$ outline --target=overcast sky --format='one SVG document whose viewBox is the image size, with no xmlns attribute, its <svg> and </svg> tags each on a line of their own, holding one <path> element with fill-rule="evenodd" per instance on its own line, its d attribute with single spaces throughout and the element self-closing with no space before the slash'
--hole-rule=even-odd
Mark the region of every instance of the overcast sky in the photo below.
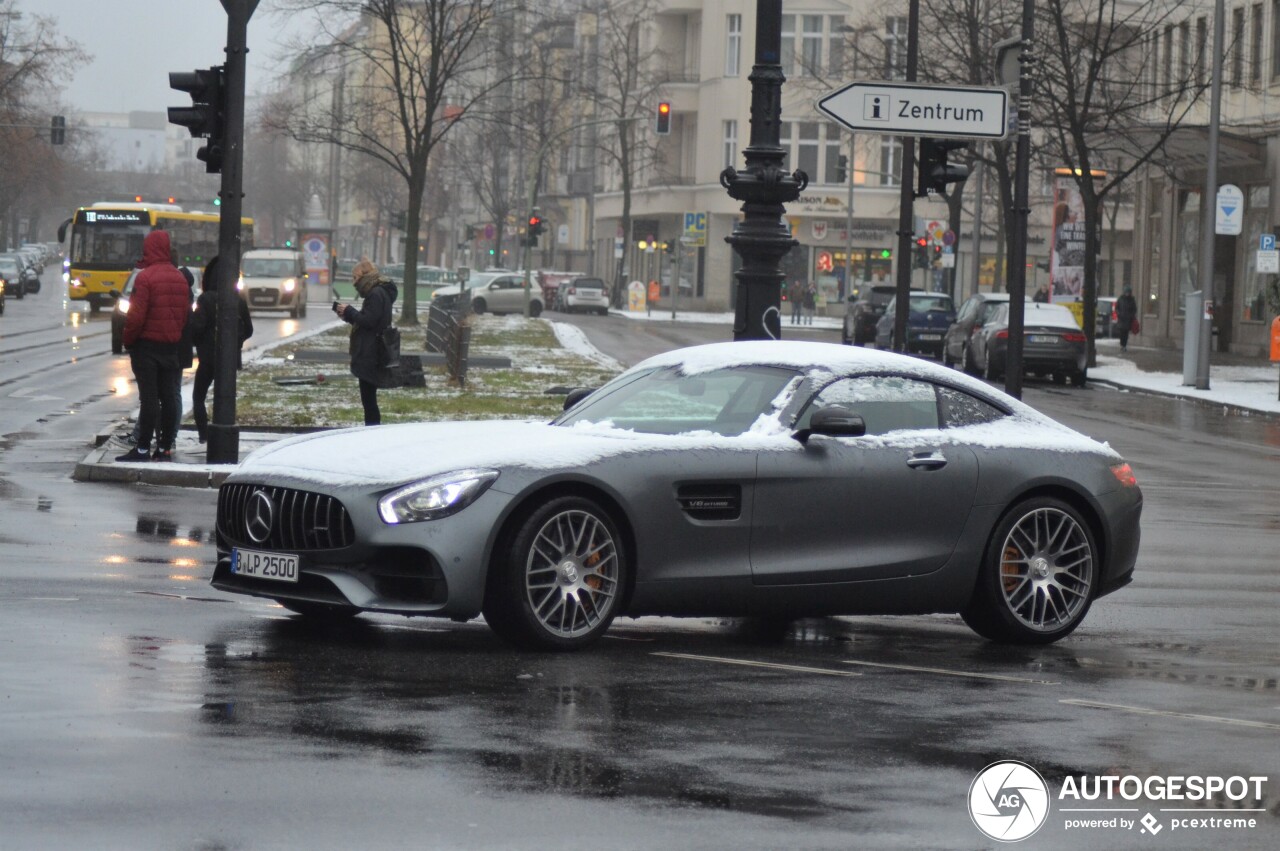
<svg viewBox="0 0 1280 851">
<path fill-rule="evenodd" d="M 167 107 L 190 104 L 186 95 L 168 87 L 169 71 L 187 71 L 223 63 L 227 20 L 220 0 L 20 0 L 22 11 L 56 18 L 62 35 L 79 43 L 86 56 L 76 63 L 74 74 L 63 94 L 73 108 L 89 111 L 163 110 Z M 271 0 L 262 0 L 248 27 L 248 90 L 251 94 L 265 86 L 273 76 L 285 36 L 306 29 L 273 12 Z"/>
</svg>

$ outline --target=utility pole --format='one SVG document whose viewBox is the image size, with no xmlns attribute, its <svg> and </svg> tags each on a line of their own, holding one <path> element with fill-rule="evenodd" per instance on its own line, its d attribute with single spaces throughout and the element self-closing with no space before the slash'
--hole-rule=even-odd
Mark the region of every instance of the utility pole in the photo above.
<svg viewBox="0 0 1280 851">
<path fill-rule="evenodd" d="M 856 164 L 855 156 L 856 134 L 851 133 L 848 138 L 849 150 L 847 161 L 846 179 L 848 180 L 847 197 L 846 231 L 845 250 L 845 294 L 846 301 L 853 295 L 853 262 L 852 258 L 853 242 L 852 234 L 854 217 L 854 175 Z M 869 270 L 869 257 L 867 259 Z"/>
<path fill-rule="evenodd" d="M 781 258 L 797 244 L 784 222 L 785 203 L 796 200 L 808 183 L 808 176 L 798 169 L 789 175 L 783 171 L 785 152 L 780 143 L 781 92 L 785 77 L 780 64 L 782 0 L 757 0 L 755 58 L 750 80 L 752 84 L 750 145 L 744 150 L 745 168 L 740 172 L 730 166 L 721 171 L 720 182 L 732 198 L 743 202 L 743 217 L 726 240 L 742 258 L 742 267 L 735 273 L 739 286 L 735 302 L 734 341 L 781 339 Z"/>
<path fill-rule="evenodd" d="M 906 352 L 908 309 L 911 285 L 914 227 L 915 157 L 915 137 L 901 137 L 902 157 L 900 172 L 900 207 L 898 235 L 896 287 L 896 308 L 892 340 L 894 351 Z M 910 0 L 908 19 L 906 81 L 915 82 L 917 74 L 918 54 L 919 0 Z"/>
<path fill-rule="evenodd" d="M 236 423 L 236 373 L 239 357 L 239 295 L 235 285 L 238 278 L 241 247 L 245 78 L 248 24 L 259 0 L 221 0 L 228 17 L 225 71 L 226 90 L 220 196 L 219 261 L 216 270 L 218 309 L 216 334 L 214 400 L 207 445 L 207 463 L 234 464 L 239 462 L 239 429 Z"/>
<path fill-rule="evenodd" d="M 1218 168 L 1224 28 L 1224 0 L 1216 0 L 1214 14 L 1213 56 L 1206 177 L 1201 202 L 1200 286 L 1201 290 L 1200 318 L 1193 315 L 1190 309 L 1186 310 L 1184 322 L 1199 324 L 1195 371 L 1195 388 L 1202 390 L 1210 390 L 1210 351 L 1212 344 L 1212 326 L 1211 311 L 1206 307 L 1212 304 L 1215 257 L 1215 240 L 1216 198 L 1218 190 Z"/>
<path fill-rule="evenodd" d="M 1029 203 L 1030 129 L 1030 103 L 1032 95 L 1032 80 L 1029 69 L 1034 36 L 1034 0 L 1023 0 L 1021 31 L 1019 86 L 1014 192 L 1012 216 L 1013 228 L 1010 258 L 1009 292 L 1010 298 L 1008 343 L 1006 361 L 1005 388 L 1010 395 L 1020 399 L 1022 392 L 1027 247 Z"/>
<path fill-rule="evenodd" d="M 976 197 L 972 222 L 972 256 L 970 260 L 971 272 L 969 286 L 970 295 L 975 294 L 979 291 L 979 282 L 981 267 L 981 259 L 982 223 L 986 169 L 979 158 L 974 164 L 977 171 L 975 190 Z M 975 148 L 979 148 L 982 142 L 975 142 Z M 962 300 L 957 292 L 956 297 L 958 301 Z"/>
</svg>

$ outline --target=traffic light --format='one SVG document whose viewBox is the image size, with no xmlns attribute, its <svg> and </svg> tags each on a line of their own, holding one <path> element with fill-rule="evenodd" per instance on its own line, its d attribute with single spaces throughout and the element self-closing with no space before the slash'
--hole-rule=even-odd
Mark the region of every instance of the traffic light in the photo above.
<svg viewBox="0 0 1280 851">
<path fill-rule="evenodd" d="M 65 125 L 66 127 L 65 117 L 60 115 L 56 115 L 51 117 L 51 130 L 50 141 L 52 145 L 61 145 L 65 143 Z"/>
<path fill-rule="evenodd" d="M 946 196 L 947 184 L 963 181 L 969 176 L 968 166 L 948 164 L 948 154 L 952 151 L 967 148 L 969 143 L 965 140 L 936 139 L 922 138 L 920 142 L 918 175 L 916 197 L 923 197 L 935 194 Z"/>
<path fill-rule="evenodd" d="M 658 103 L 657 107 L 656 122 L 655 130 L 657 135 L 669 135 L 671 131 L 671 103 L 663 101 Z"/>
<path fill-rule="evenodd" d="M 225 70 L 223 66 L 189 72 L 169 72 L 170 88 L 186 92 L 192 97 L 192 107 L 168 107 L 168 122 L 186 127 L 193 138 L 206 138 L 209 143 L 197 151 L 196 158 L 206 164 L 206 172 L 213 174 L 221 172 L 223 158 L 226 104 Z"/>
<path fill-rule="evenodd" d="M 469 224 L 465 226 L 465 241 L 473 241 L 476 236 L 476 230 L 475 226 Z"/>
<path fill-rule="evenodd" d="M 392 214 L 391 220 L 392 226 L 398 230 L 403 231 L 407 230 L 407 211 L 399 211 Z"/>
<path fill-rule="evenodd" d="M 927 248 L 928 244 L 928 238 L 924 236 L 920 236 L 915 239 L 915 249 L 913 261 L 913 267 L 922 269 L 929 267 L 929 257 Z"/>
<path fill-rule="evenodd" d="M 526 244 L 530 247 L 536 247 L 538 243 L 538 237 L 544 232 L 546 227 L 544 222 L 536 210 L 529 218 L 526 236 Z"/>
<path fill-rule="evenodd" d="M 836 183 L 841 184 L 845 183 L 848 178 L 848 157 L 845 155 L 839 155 L 837 163 L 836 176 Z"/>
</svg>

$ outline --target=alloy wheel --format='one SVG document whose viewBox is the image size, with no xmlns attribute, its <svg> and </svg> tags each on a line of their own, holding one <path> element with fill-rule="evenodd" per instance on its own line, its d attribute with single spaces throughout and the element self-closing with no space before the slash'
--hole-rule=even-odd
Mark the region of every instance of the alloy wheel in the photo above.
<svg viewBox="0 0 1280 851">
<path fill-rule="evenodd" d="M 1012 526 L 1002 546 L 999 583 L 1007 609 L 1022 626 L 1037 632 L 1053 632 L 1072 624 L 1078 619 L 1089 602 L 1094 576 L 1094 559 L 1090 540 L 1084 528 L 1072 515 L 1056 507 L 1041 507 L 1028 512 Z"/>
<path fill-rule="evenodd" d="M 563 638 L 574 638 L 590 632 L 610 617 L 618 599 L 619 585 L 619 563 L 618 544 L 603 520 L 591 512 L 579 509 L 569 509 L 551 516 L 535 535 L 526 560 L 525 577 L 526 598 L 534 616 L 548 634 Z"/>
</svg>

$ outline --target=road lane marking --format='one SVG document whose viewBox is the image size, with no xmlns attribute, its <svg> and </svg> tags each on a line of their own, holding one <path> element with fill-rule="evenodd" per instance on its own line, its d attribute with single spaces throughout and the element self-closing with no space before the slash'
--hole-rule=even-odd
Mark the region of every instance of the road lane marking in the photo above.
<svg viewBox="0 0 1280 851">
<path fill-rule="evenodd" d="M 1060 681 L 1053 681 L 1004 675 L 992 674 L 918 666 L 895 664 L 880 663 L 856 660 L 843 660 L 843 664 L 858 665 L 881 668 L 968 678 L 975 678 L 1011 682 L 1050 685 L 1059 685 Z"/>
<path fill-rule="evenodd" d="M 650 655 L 672 658 L 721 663 L 725 664 L 781 670 L 804 673 L 810 673 L 841 677 L 860 677 L 862 673 L 829 669 L 730 658 L 666 652 L 655 652 Z"/>
<path fill-rule="evenodd" d="M 1062 699 L 1059 703 L 1087 708 L 1106 709 L 1113 709 L 1138 714 L 1152 715 L 1210 722 L 1238 726 L 1280 730 L 1280 724 L 1227 717 L 1178 712 L 1131 706 L 1075 699 Z"/>
</svg>

